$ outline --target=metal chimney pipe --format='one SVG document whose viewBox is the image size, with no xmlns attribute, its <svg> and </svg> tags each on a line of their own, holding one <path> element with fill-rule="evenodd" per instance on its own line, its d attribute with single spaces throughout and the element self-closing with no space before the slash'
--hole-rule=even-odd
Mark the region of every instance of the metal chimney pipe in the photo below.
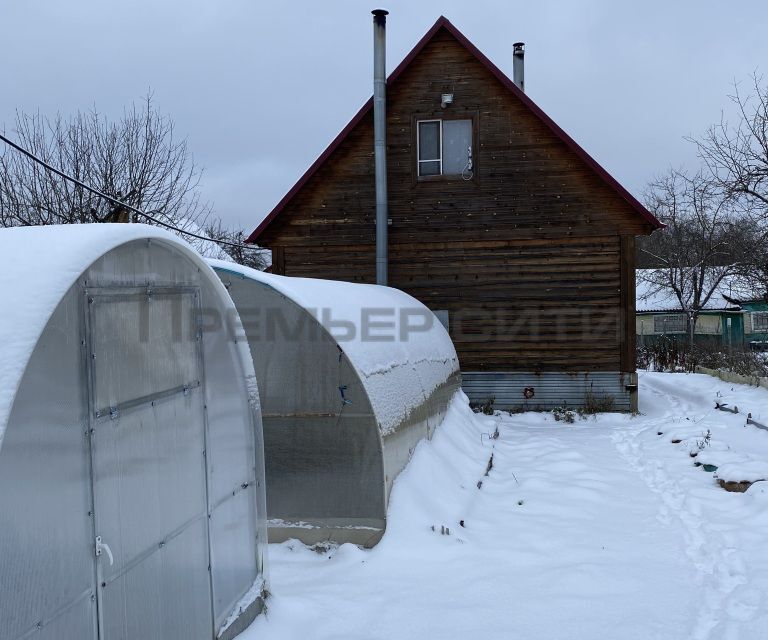
<svg viewBox="0 0 768 640">
<path fill-rule="evenodd" d="M 525 91 L 524 84 L 524 42 L 517 42 L 513 44 L 513 82 L 521 91 Z"/>
<path fill-rule="evenodd" d="M 381 9 L 372 10 L 374 27 L 374 145 L 375 171 L 376 225 L 376 284 L 386 286 L 388 281 L 388 258 L 387 253 L 388 217 L 386 148 L 386 18 L 388 11 Z"/>
</svg>

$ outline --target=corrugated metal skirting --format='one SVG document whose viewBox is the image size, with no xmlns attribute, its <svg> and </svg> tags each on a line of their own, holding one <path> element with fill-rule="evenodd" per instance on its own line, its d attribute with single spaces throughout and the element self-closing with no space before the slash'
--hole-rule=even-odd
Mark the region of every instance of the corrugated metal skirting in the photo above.
<svg viewBox="0 0 768 640">
<path fill-rule="evenodd" d="M 560 406 L 578 407 L 584 405 L 587 395 L 590 391 L 599 400 L 608 396 L 613 397 L 613 411 L 632 411 L 637 409 L 637 373 L 601 372 L 462 372 L 462 387 L 472 403 L 485 403 L 492 398 L 494 408 L 504 410 L 516 409 L 539 410 L 547 410 Z"/>
</svg>

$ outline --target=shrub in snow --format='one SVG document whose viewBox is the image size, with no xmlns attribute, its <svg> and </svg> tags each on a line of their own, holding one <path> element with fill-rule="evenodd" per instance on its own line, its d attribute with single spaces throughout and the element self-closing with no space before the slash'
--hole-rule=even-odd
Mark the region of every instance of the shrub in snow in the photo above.
<svg viewBox="0 0 768 640">
<path fill-rule="evenodd" d="M 686 343 L 672 336 L 663 335 L 653 344 L 638 348 L 636 352 L 636 361 L 638 369 L 666 372 L 693 372 L 697 366 L 726 371 L 742 375 L 761 377 L 768 376 L 768 361 L 763 353 L 738 349 L 723 351 L 722 345 L 697 344 L 692 348 Z"/>
<path fill-rule="evenodd" d="M 591 391 L 588 391 L 585 396 L 584 405 L 576 409 L 579 415 L 583 420 L 588 416 L 606 412 L 610 412 L 614 410 L 615 398 L 609 394 L 598 395 Z"/>
<path fill-rule="evenodd" d="M 708 428 L 707 432 L 703 436 L 701 440 L 696 440 L 696 445 L 699 451 L 703 450 L 706 447 L 710 446 L 711 442 L 711 432 Z"/>
<path fill-rule="evenodd" d="M 494 405 L 495 401 L 495 397 L 491 397 L 484 403 L 472 403 L 471 408 L 476 413 L 482 413 L 486 415 L 494 415 L 495 413 Z"/>
<path fill-rule="evenodd" d="M 556 421 L 563 421 L 569 424 L 573 424 L 575 421 L 575 416 L 573 411 L 565 407 L 557 407 L 552 410 L 552 415 Z"/>
</svg>

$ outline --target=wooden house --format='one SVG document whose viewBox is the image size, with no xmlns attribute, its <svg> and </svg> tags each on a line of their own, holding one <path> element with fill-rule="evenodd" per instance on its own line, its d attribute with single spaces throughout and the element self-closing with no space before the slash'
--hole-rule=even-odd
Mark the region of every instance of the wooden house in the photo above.
<svg viewBox="0 0 768 640">
<path fill-rule="evenodd" d="M 745 344 L 749 349 L 760 351 L 768 351 L 768 293 L 764 297 L 741 302 L 741 306 L 744 311 L 744 322 Z"/>
<path fill-rule="evenodd" d="M 756 297 L 745 296 L 744 285 L 737 278 L 724 277 L 698 314 L 694 334 L 694 343 L 704 346 L 768 351 L 768 295 Z M 641 347 L 653 345 L 662 338 L 687 342 L 689 338 L 689 327 L 688 318 L 675 294 L 670 289 L 651 284 L 659 280 L 648 270 L 638 270 L 636 284 L 636 326 L 637 344 Z"/>
<path fill-rule="evenodd" d="M 635 236 L 647 235 L 662 225 L 448 20 L 442 16 L 387 79 L 387 144 L 389 285 L 404 290 L 426 304 L 448 327 L 460 358 L 465 390 L 477 403 L 493 398 L 497 408 L 545 408 L 564 404 L 579 405 L 589 393 L 613 397 L 617 409 L 631 410 L 636 407 L 635 340 Z M 362 282 L 375 282 L 375 209 L 373 103 L 370 99 L 249 237 L 249 241 L 272 249 L 274 273 Z"/>
<path fill-rule="evenodd" d="M 662 288 L 648 283 L 655 281 L 646 274 L 652 270 L 638 270 L 636 282 L 636 326 L 637 344 L 641 347 L 653 345 L 662 338 L 688 342 L 690 329 L 688 318 L 675 294 L 669 288 Z M 694 332 L 694 343 L 702 346 L 743 348 L 745 343 L 745 316 L 741 304 L 735 299 L 730 278 L 726 278 L 713 293 L 698 315 Z"/>
</svg>

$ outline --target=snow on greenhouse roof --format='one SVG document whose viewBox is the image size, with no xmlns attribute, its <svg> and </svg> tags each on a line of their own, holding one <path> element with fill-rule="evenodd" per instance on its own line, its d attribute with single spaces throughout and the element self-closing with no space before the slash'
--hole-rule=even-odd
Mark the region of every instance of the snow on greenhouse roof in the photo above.
<svg viewBox="0 0 768 640">
<path fill-rule="evenodd" d="M 15 395 L 31 354 L 46 325 L 62 298 L 83 272 L 102 255 L 131 240 L 155 238 L 187 248 L 191 257 L 204 266 L 204 261 L 183 241 L 176 236 L 159 228 L 141 224 L 83 224 L 79 225 L 57 225 L 0 229 L 0 291 L 2 295 L 4 311 L 0 316 L 0 448 Z"/>
<path fill-rule="evenodd" d="M 308 278 L 299 278 L 274 275 L 229 262 L 207 260 L 212 267 L 259 282 L 273 289 L 314 315 L 334 337 L 359 375 L 375 412 L 382 435 L 390 433 L 437 388 L 459 369 L 459 364 L 454 346 L 445 328 L 422 303 L 400 290 L 383 286 Z M 386 334 L 391 340 L 379 341 L 363 338 L 362 319 L 366 309 L 371 309 L 373 322 L 395 322 L 395 329 L 370 331 L 371 336 Z M 429 320 L 429 329 L 407 333 L 407 339 L 400 339 L 400 321 L 404 314 L 409 315 L 413 325 Z M 352 323 L 356 329 L 353 336 L 334 330 L 338 322 Z M 323 323 L 324 316 L 330 319 L 331 323 Z"/>
</svg>

